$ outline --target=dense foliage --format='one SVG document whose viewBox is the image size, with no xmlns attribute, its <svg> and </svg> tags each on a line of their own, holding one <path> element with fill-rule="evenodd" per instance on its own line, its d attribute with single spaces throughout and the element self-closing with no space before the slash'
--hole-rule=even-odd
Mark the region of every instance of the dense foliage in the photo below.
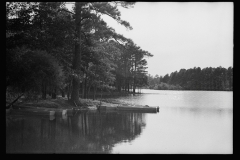
<svg viewBox="0 0 240 160">
<path fill-rule="evenodd" d="M 129 23 L 121 19 L 118 7 L 131 8 L 135 3 L 125 2 L 76 2 L 72 12 L 67 9 L 64 2 L 6 2 L 6 9 L 6 92 L 12 91 L 15 92 L 41 94 L 44 100 L 48 94 L 55 98 L 57 94 L 61 92 L 64 97 L 66 92 L 69 99 L 76 101 L 79 97 L 80 92 L 85 99 L 89 91 L 94 91 L 94 94 L 99 89 L 117 90 L 122 91 L 123 89 L 127 91 L 132 88 L 134 93 L 136 87 L 142 86 L 147 84 L 147 74 L 146 70 L 147 62 L 145 58 L 153 56 L 148 52 L 143 50 L 130 39 L 125 38 L 123 35 L 117 34 L 113 28 L 109 27 L 105 21 L 100 16 L 107 15 L 111 17 L 120 24 L 131 30 L 132 28 Z"/>
<path fill-rule="evenodd" d="M 234 68 L 230 67 L 227 69 L 220 66 L 220 67 L 215 68 L 209 67 L 201 69 L 200 67 L 196 68 L 196 67 L 189 69 L 183 69 L 179 70 L 179 72 L 176 71 L 171 73 L 170 75 L 168 74 L 162 77 L 157 75 L 153 77 L 149 75 L 148 78 L 149 88 L 151 89 L 168 90 L 209 90 L 228 91 L 232 91 L 233 89 L 233 69 Z"/>
</svg>

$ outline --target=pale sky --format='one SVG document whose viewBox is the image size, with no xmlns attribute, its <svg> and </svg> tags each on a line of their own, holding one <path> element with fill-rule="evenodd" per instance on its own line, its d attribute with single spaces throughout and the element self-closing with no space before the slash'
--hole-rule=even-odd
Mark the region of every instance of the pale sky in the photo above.
<svg viewBox="0 0 240 160">
<path fill-rule="evenodd" d="M 154 76 L 155 75 L 163 76 L 172 72 L 177 71 L 183 68 L 187 69 L 195 67 L 199 67 L 203 68 L 208 67 L 217 67 L 221 66 L 227 68 L 231 66 L 233 67 L 233 2 L 137 2 L 132 9 L 119 8 L 122 19 L 128 21 L 133 28 L 133 30 L 128 30 L 110 18 L 104 15 L 104 19 L 110 27 L 114 28 L 117 33 L 122 34 L 126 37 L 132 39 L 138 46 L 154 55 L 153 57 L 147 58 L 148 64 L 148 73 Z"/>
</svg>

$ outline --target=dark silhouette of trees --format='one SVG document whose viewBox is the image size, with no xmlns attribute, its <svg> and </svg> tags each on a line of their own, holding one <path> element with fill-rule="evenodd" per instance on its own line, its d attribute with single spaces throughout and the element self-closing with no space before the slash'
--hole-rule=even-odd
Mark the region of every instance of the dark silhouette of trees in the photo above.
<svg viewBox="0 0 240 160">
<path fill-rule="evenodd" d="M 178 73 L 177 71 L 171 73 L 170 76 L 167 74 L 162 78 L 161 78 L 157 75 L 154 77 L 148 75 L 148 82 L 149 88 L 154 89 L 159 89 L 166 90 L 164 89 L 189 90 L 206 90 L 227 91 L 232 91 L 233 89 L 232 79 L 233 75 L 233 69 L 234 68 L 230 67 L 227 69 L 220 66 L 220 67 L 215 68 L 209 67 L 201 69 L 200 67 L 196 67 L 188 69 L 180 69 Z"/>
<path fill-rule="evenodd" d="M 48 94 L 55 98 L 60 91 L 63 97 L 67 94 L 69 100 L 74 101 L 80 105 L 79 97 L 81 92 L 82 98 L 87 98 L 90 91 L 97 92 L 97 90 L 116 90 L 120 91 L 124 90 L 130 92 L 131 87 L 135 93 L 136 88 L 147 84 L 147 74 L 146 70 L 147 62 L 145 58 L 153 56 L 148 52 L 143 50 L 132 41 L 117 33 L 100 17 L 106 14 L 128 29 L 132 29 L 129 23 L 121 19 L 121 15 L 117 7 L 131 8 L 135 4 L 131 2 L 76 2 L 73 11 L 69 11 L 65 6 L 65 2 L 6 2 L 6 64 L 7 68 L 6 79 L 6 93 L 10 90 L 17 90 L 22 93 L 33 91 L 37 94 L 41 94 L 44 100 Z"/>
</svg>

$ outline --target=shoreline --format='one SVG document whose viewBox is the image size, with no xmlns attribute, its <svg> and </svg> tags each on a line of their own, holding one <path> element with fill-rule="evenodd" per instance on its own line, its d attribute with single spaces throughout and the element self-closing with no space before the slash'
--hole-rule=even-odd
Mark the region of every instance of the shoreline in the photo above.
<svg viewBox="0 0 240 160">
<path fill-rule="evenodd" d="M 84 108 L 88 108 L 99 105 L 112 106 L 116 106 L 120 104 L 127 104 L 110 98 L 114 98 L 123 96 L 127 96 L 133 94 L 132 92 L 109 92 L 97 93 L 94 98 L 93 96 L 94 95 L 90 92 L 85 99 L 81 93 L 79 96 L 79 100 L 81 101 L 77 104 L 75 104 L 69 100 L 68 100 L 67 96 L 63 97 L 59 94 L 60 95 L 57 95 L 55 99 L 52 99 L 51 96 L 47 95 L 46 99 L 44 99 L 40 98 L 40 95 L 34 99 L 28 100 L 27 101 L 25 96 L 20 97 L 12 106 L 11 109 L 26 108 L 45 108 L 66 109 L 70 109 L 72 108 L 77 109 Z M 13 98 L 8 98 L 6 96 L 6 106 L 7 106 L 15 99 Z M 137 94 L 142 94 L 140 93 L 134 93 Z"/>
<path fill-rule="evenodd" d="M 29 101 L 22 101 L 20 100 L 14 104 L 13 105 L 11 109 L 28 108 L 42 108 L 65 109 L 71 109 L 90 108 L 92 109 L 98 105 L 102 105 L 110 107 L 115 107 L 122 103 L 118 101 L 114 100 L 109 100 L 108 98 L 100 99 L 102 100 L 97 99 L 97 100 L 88 99 L 84 99 L 80 98 L 81 105 L 78 104 L 77 106 L 73 104 L 65 97 L 58 96 L 56 97 L 58 98 L 54 99 L 49 98 L 45 100 L 42 99 Z"/>
<path fill-rule="evenodd" d="M 126 103 L 113 99 L 104 99 L 98 100 L 84 99 L 80 99 L 81 106 L 77 106 L 75 105 L 66 98 L 64 98 L 59 96 L 55 99 L 52 99 L 42 100 L 27 102 L 17 103 L 10 108 L 6 110 L 6 115 L 12 116 L 21 115 L 19 116 L 29 115 L 46 116 L 50 116 L 50 118 L 52 118 L 56 116 L 60 116 L 64 117 L 69 116 L 73 116 L 78 112 L 95 111 L 93 112 L 100 111 L 98 112 L 115 111 L 132 112 L 145 113 L 155 113 L 159 112 L 159 107 L 150 107 L 147 105 L 144 106 L 140 105 L 134 105 Z"/>
</svg>

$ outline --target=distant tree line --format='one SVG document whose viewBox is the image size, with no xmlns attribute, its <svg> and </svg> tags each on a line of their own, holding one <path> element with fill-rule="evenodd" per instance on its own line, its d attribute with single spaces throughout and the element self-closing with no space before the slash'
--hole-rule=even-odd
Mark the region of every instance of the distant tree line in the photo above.
<svg viewBox="0 0 240 160">
<path fill-rule="evenodd" d="M 201 69 L 200 67 L 196 67 L 189 69 L 182 69 L 178 71 L 180 72 L 175 71 L 170 74 L 171 75 L 167 74 L 164 77 L 156 75 L 154 77 L 150 75 L 148 75 L 148 86 L 150 89 L 163 90 L 202 90 L 223 91 L 232 91 L 233 89 L 233 69 L 234 68 L 230 67 L 227 69 L 220 66 L 220 67 L 215 68 L 209 67 Z"/>
<path fill-rule="evenodd" d="M 115 32 L 113 28 L 109 27 L 101 17 L 103 15 L 107 15 L 128 29 L 132 29 L 129 23 L 121 19 L 118 7 L 130 8 L 135 4 L 131 2 L 76 2 L 72 11 L 68 11 L 64 2 L 6 2 L 6 93 L 10 90 L 14 92 L 25 93 L 29 95 L 40 95 L 44 100 L 48 94 L 54 99 L 59 92 L 65 97 L 65 94 L 71 101 L 79 101 L 79 95 L 81 94 L 83 98 L 87 98 L 90 91 L 95 93 L 100 90 L 105 90 L 120 91 L 124 90 L 129 92 L 130 88 L 134 93 L 136 88 L 147 84 L 147 74 L 146 70 L 147 62 L 145 58 L 153 56 L 148 51 L 144 51 L 131 40 Z"/>
</svg>

